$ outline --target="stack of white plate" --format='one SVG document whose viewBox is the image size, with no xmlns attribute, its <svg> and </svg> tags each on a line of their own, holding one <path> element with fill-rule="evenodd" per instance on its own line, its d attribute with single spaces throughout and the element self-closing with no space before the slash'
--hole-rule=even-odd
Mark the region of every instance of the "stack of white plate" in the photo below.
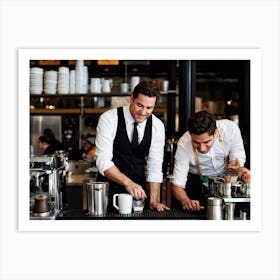
<svg viewBox="0 0 280 280">
<path fill-rule="evenodd" d="M 36 67 L 32 67 L 30 70 L 30 93 L 33 94 L 42 94 L 43 90 L 43 75 L 44 71 L 43 68 Z"/>
<path fill-rule="evenodd" d="M 57 75 L 58 77 L 57 71 L 53 70 L 48 70 L 50 71 L 45 71 L 44 76 L 44 93 L 47 94 L 56 94 L 57 86 Z"/>
<path fill-rule="evenodd" d="M 83 80 L 84 74 L 84 61 L 82 60 L 78 60 L 76 61 L 75 72 L 75 83 L 76 93 L 80 94 L 83 93 L 83 84 L 84 78 Z"/>
<path fill-rule="evenodd" d="M 69 93 L 72 94 L 76 93 L 75 82 L 75 70 L 71 70 L 70 72 L 70 76 L 69 89 Z"/>
<path fill-rule="evenodd" d="M 61 94 L 68 94 L 69 92 L 69 87 L 70 79 L 69 68 L 67 67 L 59 67 L 58 76 L 58 93 Z"/>
<path fill-rule="evenodd" d="M 83 68 L 83 82 L 82 93 L 86 94 L 86 92 L 87 94 L 89 89 L 88 82 L 88 68 L 89 67 L 85 66 Z"/>
</svg>

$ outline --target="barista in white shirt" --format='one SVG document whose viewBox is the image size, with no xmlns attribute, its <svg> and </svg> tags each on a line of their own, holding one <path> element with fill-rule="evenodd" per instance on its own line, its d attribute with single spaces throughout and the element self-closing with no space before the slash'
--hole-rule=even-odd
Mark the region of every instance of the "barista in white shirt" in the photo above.
<svg viewBox="0 0 280 280">
<path fill-rule="evenodd" d="M 206 111 L 200 111 L 192 115 L 188 123 L 189 129 L 178 141 L 174 164 L 172 183 L 171 189 L 175 200 L 176 207 L 181 206 L 183 209 L 191 211 L 198 211 L 205 208 L 206 202 L 203 192 L 203 182 L 209 176 L 215 176 L 223 177 L 225 172 L 237 173 L 242 176 L 241 174 L 251 172 L 244 166 L 246 159 L 245 152 L 240 130 L 238 126 L 233 121 L 227 120 L 215 120 L 214 116 Z"/>
<path fill-rule="evenodd" d="M 97 180 L 100 180 L 109 182 L 109 196 L 108 211 L 114 211 L 112 204 L 112 198 L 115 193 L 129 193 L 136 199 L 145 199 L 145 207 L 154 210 L 161 211 L 170 209 L 165 205 L 160 202 L 160 186 L 163 180 L 162 168 L 165 140 L 165 129 L 162 121 L 152 114 L 158 95 L 160 94 L 159 89 L 149 82 L 143 81 L 135 87 L 131 96 L 129 106 L 125 106 L 109 110 L 101 115 L 98 122 L 96 138 L 96 164 L 99 171 Z M 137 123 L 138 139 L 136 147 L 131 144 L 135 121 Z"/>
</svg>

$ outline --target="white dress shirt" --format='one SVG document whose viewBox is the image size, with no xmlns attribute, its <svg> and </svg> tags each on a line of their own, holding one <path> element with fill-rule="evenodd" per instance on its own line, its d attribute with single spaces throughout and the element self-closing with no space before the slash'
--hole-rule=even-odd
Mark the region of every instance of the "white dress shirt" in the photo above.
<svg viewBox="0 0 280 280">
<path fill-rule="evenodd" d="M 96 142 L 96 154 L 97 158 L 96 163 L 98 169 L 101 174 L 104 175 L 104 171 L 113 166 L 114 164 L 112 160 L 113 156 L 113 143 L 116 135 L 118 124 L 117 108 L 114 108 L 105 112 L 100 116 L 97 127 Z M 163 180 L 162 168 L 165 140 L 165 129 L 162 121 L 152 114 L 152 136 L 150 150 L 147 158 L 146 181 L 149 182 L 156 182 L 161 183 Z M 124 117 L 126 125 L 127 134 L 131 142 L 135 120 L 130 113 L 129 106 L 123 106 Z M 139 144 L 142 140 L 145 132 L 146 120 L 137 125 Z"/>
<path fill-rule="evenodd" d="M 243 142 L 239 128 L 233 121 L 227 120 L 216 120 L 217 127 L 223 142 L 223 144 L 219 141 L 219 137 L 215 135 L 214 143 L 208 153 L 204 154 L 197 152 L 202 176 L 223 176 L 225 166 L 224 157 L 226 155 L 229 161 L 237 159 L 240 161 L 240 166 L 244 166 L 246 158 Z M 172 184 L 185 188 L 187 180 L 188 172 L 195 174 L 198 174 L 192 143 L 191 134 L 187 131 L 178 141 L 174 164 Z"/>
</svg>

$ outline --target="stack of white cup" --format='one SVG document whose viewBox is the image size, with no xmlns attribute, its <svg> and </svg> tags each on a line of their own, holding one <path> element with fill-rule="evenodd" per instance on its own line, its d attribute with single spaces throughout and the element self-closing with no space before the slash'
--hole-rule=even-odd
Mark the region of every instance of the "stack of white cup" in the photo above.
<svg viewBox="0 0 280 280">
<path fill-rule="evenodd" d="M 85 75 L 84 62 L 83 60 L 78 60 L 76 61 L 75 74 L 75 83 L 76 93 L 81 94 L 85 93 L 84 90 L 85 92 L 84 80 L 85 82 L 84 75 Z"/>
<path fill-rule="evenodd" d="M 69 93 L 72 94 L 76 93 L 75 82 L 75 70 L 70 70 L 69 79 Z"/>
<path fill-rule="evenodd" d="M 44 71 L 44 93 L 47 94 L 56 94 L 57 88 L 57 80 L 58 72 L 54 70 Z"/>
<path fill-rule="evenodd" d="M 69 68 L 67 67 L 59 67 L 58 76 L 58 93 L 61 94 L 68 94 L 69 92 L 69 83 L 70 79 Z"/>
<path fill-rule="evenodd" d="M 83 68 L 83 77 L 82 88 L 82 92 L 80 92 L 84 94 L 88 93 L 88 68 L 89 67 L 85 66 Z"/>
<path fill-rule="evenodd" d="M 44 71 L 43 68 L 36 67 L 32 67 L 30 70 L 30 93 L 33 94 L 42 94 L 43 90 L 43 75 Z"/>
</svg>

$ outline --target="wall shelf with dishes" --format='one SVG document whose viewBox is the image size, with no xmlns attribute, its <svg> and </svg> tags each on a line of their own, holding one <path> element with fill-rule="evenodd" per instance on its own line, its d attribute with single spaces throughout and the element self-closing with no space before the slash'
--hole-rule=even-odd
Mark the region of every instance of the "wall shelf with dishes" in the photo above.
<svg viewBox="0 0 280 280">
<path fill-rule="evenodd" d="M 108 93 L 94 94 L 64 94 L 66 95 L 58 94 L 52 95 L 46 94 L 38 95 L 30 94 L 30 115 L 39 115 L 44 114 L 48 115 L 63 114 L 101 114 L 107 110 L 111 108 L 120 106 L 129 103 L 130 94 L 115 93 L 106 94 Z M 165 113 L 167 109 L 166 106 L 167 92 L 161 95 L 158 101 L 157 107 L 155 109 L 154 113 Z"/>
<path fill-rule="evenodd" d="M 35 115 L 76 114 L 74 115 L 95 114 L 101 114 L 108 109 L 118 107 L 129 103 L 130 97 L 130 93 L 135 85 L 141 80 L 153 80 L 161 90 L 162 94 L 158 100 L 156 108 L 154 112 L 162 117 L 167 110 L 167 105 L 168 87 L 163 88 L 163 81 L 167 79 L 167 66 L 162 61 L 160 69 L 157 61 L 142 60 L 138 61 L 127 61 L 123 60 L 111 61 L 107 60 L 103 61 L 95 60 L 30 60 L 30 114 Z"/>
</svg>

